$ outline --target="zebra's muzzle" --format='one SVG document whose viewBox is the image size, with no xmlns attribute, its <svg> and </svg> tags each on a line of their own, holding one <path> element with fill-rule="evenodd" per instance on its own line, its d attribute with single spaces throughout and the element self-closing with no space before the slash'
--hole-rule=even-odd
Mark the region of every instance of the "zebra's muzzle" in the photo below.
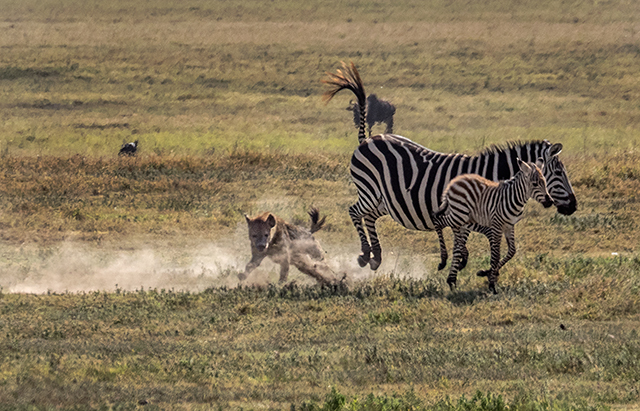
<svg viewBox="0 0 640 411">
<path fill-rule="evenodd" d="M 541 203 L 542 204 L 544 208 L 548 208 L 552 206 L 553 205 L 553 201 L 549 195 L 546 195 L 544 199 Z"/>
<path fill-rule="evenodd" d="M 570 215 L 574 213 L 577 209 L 577 201 L 575 195 L 571 194 L 569 197 L 569 202 L 566 204 L 561 204 L 557 206 L 557 210 L 560 214 L 565 215 Z"/>
</svg>

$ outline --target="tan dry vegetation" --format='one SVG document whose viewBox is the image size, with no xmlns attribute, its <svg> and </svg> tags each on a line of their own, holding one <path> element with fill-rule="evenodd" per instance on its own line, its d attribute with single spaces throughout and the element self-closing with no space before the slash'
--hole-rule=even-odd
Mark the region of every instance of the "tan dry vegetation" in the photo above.
<svg viewBox="0 0 640 411">
<path fill-rule="evenodd" d="M 440 2 L 229 2 L 0 0 L 0 287 L 0 405 L 48 408 L 133 408 L 143 399 L 150 407 L 286 409 L 312 400 L 321 404 L 331 385 L 362 404 L 367 394 L 411 402 L 414 395 L 427 407 L 446 396 L 471 396 L 478 389 L 505 395 L 515 409 L 612 407 L 637 408 L 639 189 L 640 71 L 639 9 L 634 1 L 581 2 L 534 1 Z M 573 216 L 563 217 L 532 203 L 516 229 L 518 254 L 501 272 L 499 297 L 485 296 L 485 284 L 473 274 L 488 264 L 486 239 L 471 236 L 469 266 L 460 276 L 460 291 L 450 294 L 437 267 L 436 234 L 407 231 L 387 218 L 379 222 L 384 262 L 377 274 L 357 268 L 358 240 L 346 211 L 357 197 L 348 177 L 348 159 L 357 142 L 346 93 L 327 106 L 320 101 L 322 73 L 335 70 L 341 60 L 357 63 L 368 91 L 395 103 L 397 132 L 435 150 L 471 153 L 508 140 L 547 139 L 565 144 L 562 155 L 581 207 Z M 243 215 L 268 210 L 305 225 L 307 208 L 313 204 L 329 217 L 326 228 L 317 233 L 332 266 L 351 275 L 351 288 L 321 289 L 299 273 L 291 273 L 297 285 L 274 287 L 278 269 L 268 264 L 250 280 L 254 287 L 238 287 L 237 275 L 250 256 Z M 137 158 L 116 158 L 121 142 L 137 139 L 142 143 Z"/>
<path fill-rule="evenodd" d="M 359 51 L 380 47 L 418 46 L 420 50 L 445 51 L 446 45 L 451 44 L 474 46 L 496 55 L 507 54 L 515 47 L 527 46 L 529 52 L 552 51 L 567 52 L 567 48 L 587 44 L 591 47 L 616 47 L 637 42 L 640 31 L 640 24 L 633 22 L 618 22 L 605 24 L 591 23 L 556 23 L 536 22 L 528 23 L 504 21 L 496 22 L 471 21 L 437 22 L 396 22 L 371 24 L 367 22 L 243 22 L 212 21 L 207 19 L 192 21 L 132 21 L 109 22 L 105 21 L 41 22 L 26 21 L 20 22 L 3 22 L 0 26 L 3 35 L 0 39 L 0 47 L 95 47 L 99 46 L 121 48 L 124 43 L 129 48 L 163 47 L 168 48 L 183 46 L 200 47 L 235 44 L 302 46 L 321 48 L 329 46 L 332 50 Z"/>
</svg>

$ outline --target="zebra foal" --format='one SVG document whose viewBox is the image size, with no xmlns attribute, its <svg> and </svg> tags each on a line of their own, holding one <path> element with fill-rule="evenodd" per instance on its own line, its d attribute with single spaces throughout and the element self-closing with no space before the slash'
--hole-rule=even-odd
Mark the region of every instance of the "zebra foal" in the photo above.
<svg viewBox="0 0 640 411">
<path fill-rule="evenodd" d="M 456 177 L 447 186 L 443 194 L 441 207 L 434 213 L 434 226 L 440 230 L 447 226 L 452 228 L 454 235 L 453 259 L 447 281 L 452 290 L 456 286 L 457 274 L 467 254 L 466 243 L 472 224 L 476 224 L 486 228 L 486 234 L 490 241 L 491 253 L 491 269 L 478 272 L 477 276 L 488 276 L 489 288 L 493 293 L 497 293 L 495 286 L 500 268 L 515 255 L 514 225 L 522 218 L 524 207 L 529 198 L 533 198 L 547 208 L 554 204 L 548 192 L 545 178 L 540 169 L 543 165 L 541 158 L 537 164 L 523 162 L 518 158 L 519 171 L 511 179 L 499 182 L 490 181 L 476 174 L 467 174 Z M 500 260 L 500 244 L 503 233 L 507 241 L 508 251 L 504 259 Z M 440 241 L 444 241 L 441 236 Z"/>
</svg>

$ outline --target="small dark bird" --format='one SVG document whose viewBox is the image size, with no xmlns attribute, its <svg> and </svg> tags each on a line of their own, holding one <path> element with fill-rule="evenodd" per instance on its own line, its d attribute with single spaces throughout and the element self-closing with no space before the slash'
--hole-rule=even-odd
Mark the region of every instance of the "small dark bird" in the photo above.
<svg viewBox="0 0 640 411">
<path fill-rule="evenodd" d="M 566 330 L 566 329 L 565 325 L 561 323 L 560 325 L 560 329 L 562 330 Z"/>
<path fill-rule="evenodd" d="M 136 154 L 138 147 L 138 140 L 133 141 L 135 142 L 123 143 L 120 150 L 119 151 L 119 155 L 127 155 L 132 156 Z"/>
</svg>

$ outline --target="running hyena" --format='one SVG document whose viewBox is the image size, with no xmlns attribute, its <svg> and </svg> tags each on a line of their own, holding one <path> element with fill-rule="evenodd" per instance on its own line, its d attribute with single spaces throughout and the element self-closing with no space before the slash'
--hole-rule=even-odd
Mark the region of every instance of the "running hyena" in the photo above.
<svg viewBox="0 0 640 411">
<path fill-rule="evenodd" d="M 289 223 L 269 212 L 262 213 L 252 218 L 245 215 L 248 225 L 252 256 L 251 261 L 247 264 L 244 272 L 238 275 L 240 280 L 245 280 L 252 271 L 257 268 L 265 257 L 269 257 L 272 261 L 280 265 L 280 283 L 287 280 L 290 265 L 294 265 L 300 271 L 312 277 L 322 284 L 329 284 L 336 281 L 335 275 L 324 260 L 324 252 L 312 234 L 321 229 L 325 222 L 325 218 L 319 219 L 319 211 L 313 207 L 309 212 L 311 220 L 311 226 L 310 230 Z"/>
</svg>

